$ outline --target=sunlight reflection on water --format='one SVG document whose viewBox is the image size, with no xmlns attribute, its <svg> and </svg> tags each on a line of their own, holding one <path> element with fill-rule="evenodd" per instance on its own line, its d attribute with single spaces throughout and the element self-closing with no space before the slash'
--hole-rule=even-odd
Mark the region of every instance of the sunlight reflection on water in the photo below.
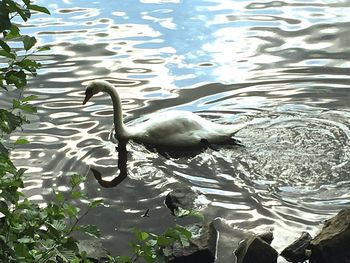
<svg viewBox="0 0 350 263">
<path fill-rule="evenodd" d="M 104 198 L 107 204 L 88 219 L 102 228 L 107 248 L 118 254 L 128 249 L 117 240 L 131 239 L 128 229 L 137 226 L 144 211 L 150 208 L 150 219 L 142 219 L 142 228 L 157 232 L 160 220 L 167 226 L 174 222 L 162 204 L 166 193 L 178 187 L 189 186 L 206 196 L 200 209 L 210 218 L 218 218 L 220 237 L 218 262 L 231 262 L 232 236 L 240 237 L 245 230 L 257 231 L 273 228 L 275 233 L 274 247 L 281 249 L 303 230 L 315 233 L 320 223 L 349 203 L 350 160 L 349 59 L 349 3 L 322 1 L 157 1 L 113 1 L 106 5 L 99 1 L 57 1 L 53 4 L 45 0 L 39 0 L 38 4 L 49 6 L 53 15 L 49 17 L 38 14 L 22 29 L 24 33 L 36 35 L 40 45 L 50 44 L 51 50 L 37 56 L 43 65 L 38 78 L 30 82 L 31 92 L 40 98 L 34 102 L 38 109 L 38 120 L 33 117 L 33 123 L 24 129 L 24 136 L 32 142 L 13 152 L 13 157 L 19 166 L 28 168 L 25 191 L 35 200 L 42 202 L 50 198 L 52 187 L 65 189 L 67 182 L 65 175 L 72 171 L 89 175 L 85 187 L 91 196 Z M 90 167 L 98 168 L 105 178 L 115 178 L 118 174 L 118 156 L 113 138 L 112 107 L 110 98 L 101 94 L 83 107 L 84 85 L 92 79 L 107 79 L 117 86 L 122 98 L 126 121 L 131 124 L 144 120 L 148 114 L 171 109 L 189 110 L 220 123 L 229 123 L 254 121 L 253 125 L 236 134 L 245 147 L 222 147 L 216 151 L 211 149 L 191 157 L 170 159 L 134 142 L 128 144 L 128 177 L 115 189 L 103 189 L 89 172 Z M 97 216 L 103 216 L 103 223 Z"/>
</svg>

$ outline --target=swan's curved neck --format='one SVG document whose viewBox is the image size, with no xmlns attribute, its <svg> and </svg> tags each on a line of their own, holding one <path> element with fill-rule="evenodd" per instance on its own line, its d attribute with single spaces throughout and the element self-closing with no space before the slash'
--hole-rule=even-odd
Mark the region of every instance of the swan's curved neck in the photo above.
<svg viewBox="0 0 350 263">
<path fill-rule="evenodd" d="M 114 116 L 114 121 L 115 131 L 118 139 L 127 139 L 129 136 L 128 128 L 124 125 L 123 120 L 122 107 L 120 98 L 118 93 L 114 87 L 109 85 L 108 85 L 104 87 L 104 91 L 110 95 L 112 99 Z"/>
</svg>

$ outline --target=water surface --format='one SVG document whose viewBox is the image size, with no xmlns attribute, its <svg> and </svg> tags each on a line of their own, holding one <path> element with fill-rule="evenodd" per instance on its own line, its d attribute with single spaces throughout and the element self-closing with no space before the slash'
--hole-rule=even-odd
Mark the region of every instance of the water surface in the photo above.
<svg viewBox="0 0 350 263">
<path fill-rule="evenodd" d="M 101 227 L 104 245 L 116 254 L 124 253 L 128 249 L 125 240 L 131 240 L 130 228 L 137 227 L 150 231 L 158 232 L 173 224 L 173 219 L 162 203 L 166 194 L 177 187 L 189 187 L 203 195 L 197 206 L 210 219 L 217 218 L 215 222 L 220 233 L 217 262 L 232 262 L 232 251 L 247 230 L 257 233 L 269 229 L 274 230 L 275 238 L 272 245 L 279 251 L 304 231 L 316 234 L 322 222 L 349 204 L 350 166 L 350 112 L 349 107 L 350 5 L 349 1 L 294 0 L 282 1 L 196 1 L 164 0 L 94 1 L 71 0 L 53 1 L 42 0 L 37 3 L 49 7 L 52 16 L 36 14 L 23 29 L 23 33 L 34 34 L 42 45 L 50 44 L 51 50 L 36 57 L 44 65 L 37 78 L 30 82 L 30 92 L 40 97 L 34 102 L 38 109 L 38 116 L 31 116 L 32 122 L 23 132 L 31 144 L 15 151 L 13 157 L 18 165 L 28 169 L 25 192 L 34 200 L 44 202 L 52 195 L 52 189 L 67 190 L 67 174 L 75 172 L 89 175 L 84 186 L 90 196 L 104 199 L 107 206 L 96 209 L 86 221 Z M 218 149 L 209 149 L 193 157 L 169 158 L 133 142 L 128 142 L 128 177 L 115 188 L 102 188 L 90 172 L 90 167 L 97 169 L 109 180 L 118 175 L 118 154 L 113 140 L 112 105 L 109 97 L 102 94 L 83 106 L 84 84 L 93 79 L 106 79 L 117 86 L 122 99 L 126 122 L 134 123 L 151 113 L 176 109 L 188 110 L 219 123 L 254 123 L 237 134 L 245 147 L 222 147 Z M 141 217 L 148 208 L 150 217 Z"/>
</svg>

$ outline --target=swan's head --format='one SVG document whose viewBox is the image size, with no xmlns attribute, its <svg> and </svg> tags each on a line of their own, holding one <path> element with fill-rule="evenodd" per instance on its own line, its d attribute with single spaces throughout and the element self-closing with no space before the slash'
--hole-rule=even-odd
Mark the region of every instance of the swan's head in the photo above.
<svg viewBox="0 0 350 263">
<path fill-rule="evenodd" d="M 96 94 L 100 92 L 105 90 L 108 86 L 112 86 L 106 81 L 100 80 L 95 80 L 93 81 L 92 81 L 87 85 L 85 93 L 85 98 L 83 102 L 83 106 L 84 105 Z"/>
</svg>

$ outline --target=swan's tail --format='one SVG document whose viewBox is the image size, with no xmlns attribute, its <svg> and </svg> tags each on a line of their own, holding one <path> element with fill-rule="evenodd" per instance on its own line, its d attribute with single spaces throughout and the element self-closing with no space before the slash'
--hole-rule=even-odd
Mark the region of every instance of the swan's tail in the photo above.
<svg viewBox="0 0 350 263">
<path fill-rule="evenodd" d="M 236 133 L 250 125 L 250 123 L 242 123 L 238 124 L 232 125 L 231 136 L 234 136 Z"/>
</svg>

